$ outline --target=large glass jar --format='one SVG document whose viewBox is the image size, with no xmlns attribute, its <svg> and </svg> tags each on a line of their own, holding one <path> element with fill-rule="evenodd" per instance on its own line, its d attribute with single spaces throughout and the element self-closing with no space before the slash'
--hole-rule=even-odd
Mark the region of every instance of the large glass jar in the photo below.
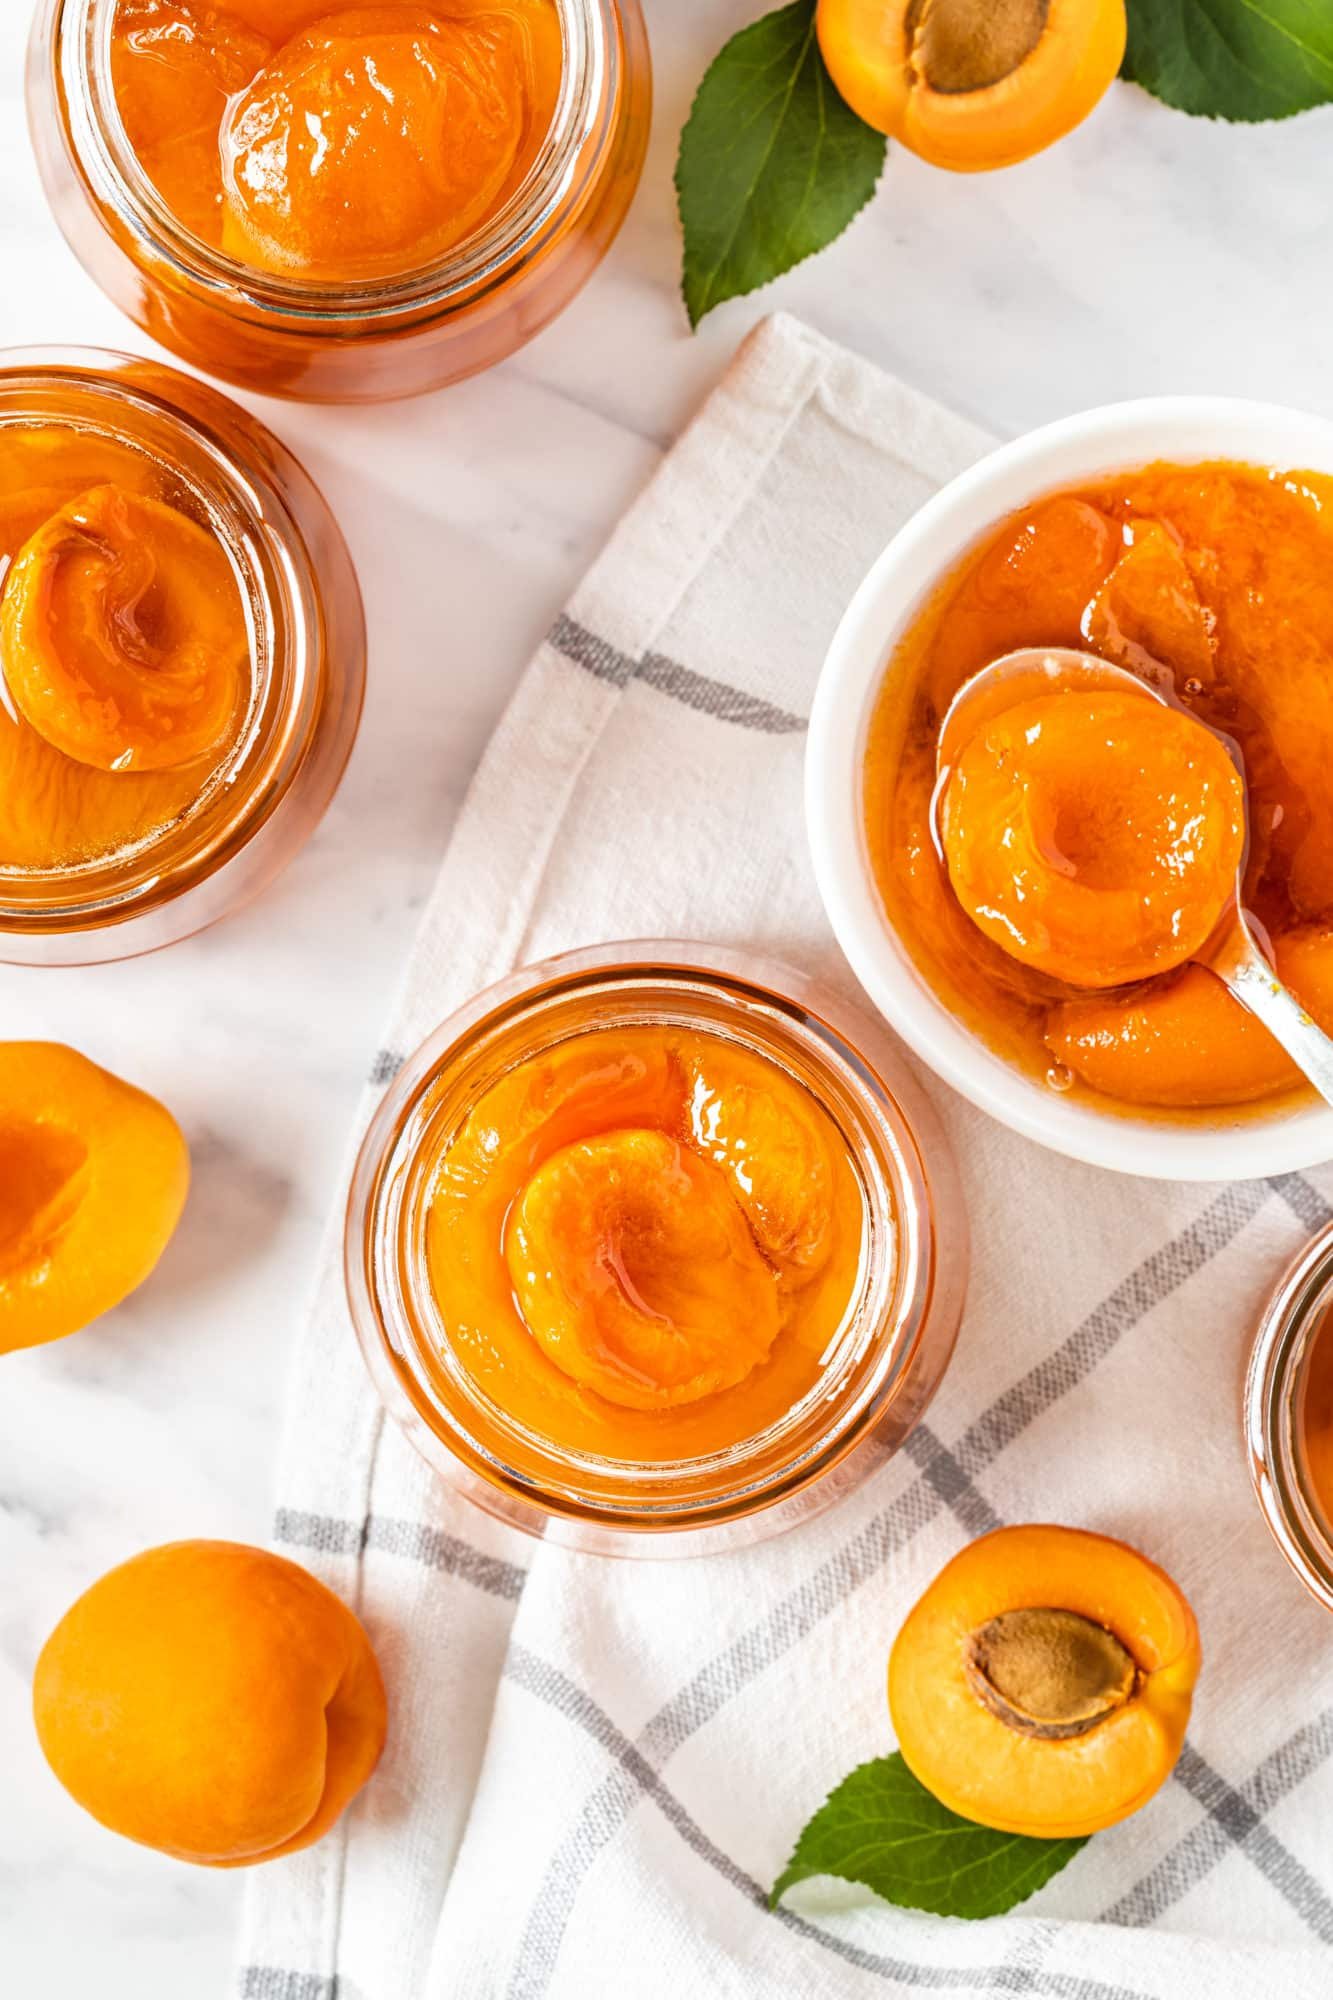
<svg viewBox="0 0 1333 2000">
<path fill-rule="evenodd" d="M 346 1228 L 347 1277 L 353 1321 L 378 1392 L 433 1468 L 480 1507 L 522 1528 L 588 1551 L 643 1555 L 690 1554 L 747 1543 L 808 1518 L 857 1485 L 900 1445 L 935 1392 L 954 1346 L 966 1282 L 969 1245 L 961 1194 L 945 1139 L 885 1032 L 794 972 L 718 948 L 652 941 L 572 953 L 517 973 L 455 1014 L 405 1063 L 373 1121 L 356 1167 Z M 432 1208 L 442 1189 L 501 1214 L 488 1174 L 498 1146 L 486 1135 L 480 1183 L 452 1145 L 479 1107 L 502 1102 L 569 1131 L 569 1100 L 551 1088 L 547 1069 L 528 1090 L 531 1059 L 646 1030 L 674 1037 L 714 1037 L 751 1078 L 764 1063 L 818 1107 L 859 1187 L 859 1247 L 836 1334 L 823 1345 L 814 1377 L 787 1402 L 770 1394 L 778 1347 L 733 1392 L 759 1413 L 723 1445 L 682 1447 L 679 1407 L 653 1409 L 621 1450 L 576 1447 L 472 1370 L 433 1278 Z M 458 1262 L 472 1277 L 494 1259 L 502 1288 L 468 1329 L 488 1355 L 497 1354 L 512 1312 L 496 1245 L 476 1239 Z M 606 1257 L 633 1297 L 637 1280 L 612 1247 Z M 580 1417 L 600 1420 L 596 1394 L 582 1388 Z M 609 1076 L 609 1059 L 592 1052 L 593 1071 Z M 730 1337 L 743 1342 L 747 1327 L 733 1316 Z"/>
<path fill-rule="evenodd" d="M 206 244 L 170 212 L 131 148 L 110 85 L 110 44 L 115 0 L 41 0 L 30 45 L 28 79 L 30 117 L 40 170 L 56 216 L 78 257 L 109 296 L 146 332 L 201 370 L 255 391 L 316 401 L 375 401 L 429 390 L 489 367 L 521 346 L 563 309 L 588 278 L 622 222 L 641 171 L 651 117 L 650 61 L 638 0 L 557 0 L 565 59 L 553 121 L 526 177 L 503 207 L 436 262 L 403 277 L 346 284 L 268 275 Z"/>
<path fill-rule="evenodd" d="M 26 504 L 41 518 L 111 476 L 167 505 L 167 518 L 211 549 L 236 609 L 240 667 L 229 733 L 214 751 L 176 770 L 136 772 L 89 768 L 40 735 L 12 694 L 13 661 L 0 661 L 0 770 L 8 794 L 0 804 L 0 959 L 25 964 L 82 964 L 128 957 L 199 931 L 259 891 L 302 845 L 332 797 L 355 739 L 364 690 L 365 630 L 359 590 L 347 547 L 320 493 L 294 458 L 265 427 L 215 390 L 158 364 L 101 351 L 40 349 L 0 354 L 0 524 L 11 563 L 29 529 L 10 518 Z M 10 573 L 0 599 L 2 615 L 15 581 Z"/>
</svg>

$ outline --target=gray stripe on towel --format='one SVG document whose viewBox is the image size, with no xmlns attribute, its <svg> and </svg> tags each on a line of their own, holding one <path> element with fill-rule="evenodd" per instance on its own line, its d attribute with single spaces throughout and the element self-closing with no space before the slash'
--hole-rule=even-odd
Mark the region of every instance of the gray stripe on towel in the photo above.
<svg viewBox="0 0 1333 2000">
<path fill-rule="evenodd" d="M 1208 1817 L 1194 1827 L 1125 1894 L 1104 1912 L 1103 1920 L 1133 1928 L 1151 1925 L 1199 1883 L 1233 1848 L 1238 1847 L 1326 1943 L 1333 1943 L 1333 1905 L 1305 1869 L 1262 1823 L 1263 1816 L 1333 1756 L 1333 1709 L 1328 1709 L 1269 1754 L 1242 1785 L 1234 1789 L 1187 1745 L 1177 1767 L 1177 1777 L 1205 1809 Z"/>
<path fill-rule="evenodd" d="M 1305 1177 L 1297 1173 L 1288 1173 L 1271 1177 L 1269 1184 L 1303 1225 L 1313 1231 L 1320 1229 L 1333 1222 L 1333 1208 Z"/>
<path fill-rule="evenodd" d="M 250 1965 L 242 1970 L 240 1984 L 241 2000 L 337 2000 L 339 1980 L 267 1966 Z"/>
<path fill-rule="evenodd" d="M 548 635 L 548 644 L 565 659 L 613 686 L 624 687 L 637 679 L 667 697 L 717 720 L 768 734 L 794 734 L 806 731 L 807 719 L 699 672 L 652 650 L 638 660 L 618 649 L 565 614 L 560 614 Z"/>
<path fill-rule="evenodd" d="M 283 1508 L 277 1513 L 273 1537 L 282 1544 L 331 1555 L 358 1555 L 369 1549 L 422 1564 L 434 1570 L 456 1576 L 488 1594 L 514 1602 L 521 1594 L 526 1577 L 525 1568 L 485 1554 L 454 1536 L 422 1523 L 376 1516 L 361 1522 Z"/>
</svg>

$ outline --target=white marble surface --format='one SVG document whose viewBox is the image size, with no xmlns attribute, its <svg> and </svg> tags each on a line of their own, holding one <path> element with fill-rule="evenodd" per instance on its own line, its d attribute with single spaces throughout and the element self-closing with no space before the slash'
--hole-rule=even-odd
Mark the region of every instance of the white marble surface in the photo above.
<svg viewBox="0 0 1333 2000">
<path fill-rule="evenodd" d="M 557 326 L 492 376 L 419 403 L 349 414 L 265 404 L 263 414 L 307 459 L 340 514 L 365 586 L 372 652 L 367 720 L 340 798 L 309 850 L 259 906 L 208 935 L 150 960 L 94 971 L 0 971 L 0 1035 L 64 1038 L 164 1097 L 190 1133 L 197 1181 L 181 1231 L 153 1280 L 125 1308 L 65 1344 L 4 1361 L 0 1439 L 0 1989 L 24 2000 L 216 2000 L 228 1992 L 237 1879 L 184 1868 L 104 1834 L 64 1796 L 39 1760 L 27 1713 L 29 1675 L 41 1639 L 71 1598 L 107 1566 L 143 1545 L 187 1534 L 264 1539 L 286 1358 L 332 1200 L 353 1107 L 438 858 L 477 757 L 530 651 L 624 507 L 750 325 L 780 303 L 1005 435 L 1085 405 L 1131 394 L 1197 389 L 1272 397 L 1333 414 L 1327 203 L 1333 110 L 1267 129 L 1188 122 L 1119 85 L 1087 126 L 1052 154 L 997 176 L 953 179 L 895 154 L 878 200 L 838 247 L 762 296 L 724 308 L 692 340 L 676 298 L 678 248 L 670 183 L 676 136 L 703 64 L 730 30 L 761 10 L 754 0 L 646 0 L 659 78 L 654 144 L 635 211 L 601 274 Z M 0 345 L 66 341 L 144 346 L 75 265 L 45 210 L 30 157 L 19 95 L 27 6 L 1 0 L 0 32 Z"/>
</svg>

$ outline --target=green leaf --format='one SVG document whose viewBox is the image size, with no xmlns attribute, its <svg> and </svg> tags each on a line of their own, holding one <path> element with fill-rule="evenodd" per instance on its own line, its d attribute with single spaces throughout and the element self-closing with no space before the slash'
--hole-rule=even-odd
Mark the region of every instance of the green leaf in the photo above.
<svg viewBox="0 0 1333 2000">
<path fill-rule="evenodd" d="M 1279 119 L 1333 100 L 1333 7 L 1328 0 L 1128 0 L 1128 42 L 1122 73 L 1179 111 L 1236 121 Z"/>
<path fill-rule="evenodd" d="M 861 1765 L 839 1785 L 805 1827 L 769 1898 L 772 1907 L 792 1885 L 814 1876 L 833 1876 L 863 1884 L 888 1902 L 941 1915 L 975 1920 L 1000 1914 L 1031 1896 L 1075 1856 L 1085 1839 L 1041 1839 L 995 1832 L 958 1816 L 933 1797 L 909 1771 L 899 1752 Z"/>
<path fill-rule="evenodd" d="M 680 145 L 675 181 L 685 240 L 683 291 L 692 327 L 727 298 L 751 292 L 833 242 L 871 197 L 883 167 L 888 142 L 847 108 L 827 73 L 815 35 L 816 0 L 795 0 L 734 35 L 711 65 L 697 93 Z"/>
</svg>

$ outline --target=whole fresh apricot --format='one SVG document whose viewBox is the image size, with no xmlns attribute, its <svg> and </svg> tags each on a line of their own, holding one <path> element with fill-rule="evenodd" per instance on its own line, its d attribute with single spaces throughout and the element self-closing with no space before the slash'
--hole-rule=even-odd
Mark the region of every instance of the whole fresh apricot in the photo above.
<svg viewBox="0 0 1333 2000">
<path fill-rule="evenodd" d="M 305 1569 L 279 1556 L 241 1544 L 196 1539 L 150 1549 L 105 1574 L 64 1615 L 39 1655 L 33 1687 L 34 1720 L 42 1749 L 60 1783 L 93 1817 L 115 1832 L 189 1862 L 220 1867 L 250 1865 L 311 1845 L 329 1829 L 374 1770 L 386 1733 L 386 1697 L 367 1632 L 345 1604 Z"/>
<path fill-rule="evenodd" d="M 909 1614 L 891 1651 L 888 1680 L 889 1704 L 903 1759 L 923 1785 L 960 1816 L 1001 1831 L 1047 1838 L 1086 1836 L 1127 1817 L 1146 1802 L 1169 1776 L 1180 1753 L 1201 1662 L 1197 1625 L 1182 1592 L 1160 1568 L 1132 1547 L 1105 1536 L 1049 1524 L 1003 1528 L 975 1540 L 946 1565 Z"/>
<path fill-rule="evenodd" d="M 113 1308 L 149 1276 L 176 1228 L 189 1188 L 189 1155 L 180 1127 L 161 1103 L 61 1044 L 0 1041 L 0 1353 L 61 1339 Z"/>
</svg>

